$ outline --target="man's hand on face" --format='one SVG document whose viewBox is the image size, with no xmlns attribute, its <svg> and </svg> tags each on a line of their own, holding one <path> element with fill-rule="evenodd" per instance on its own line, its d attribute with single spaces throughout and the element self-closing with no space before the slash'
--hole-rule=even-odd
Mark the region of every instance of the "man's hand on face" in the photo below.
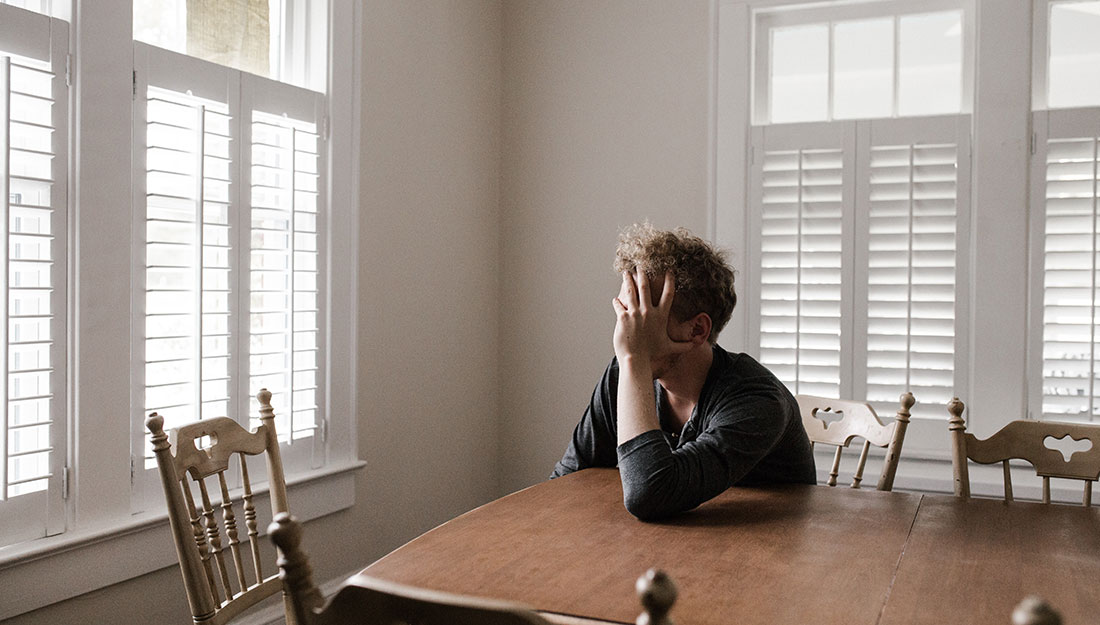
<svg viewBox="0 0 1100 625">
<path fill-rule="evenodd" d="M 614 349 L 619 362 L 635 359 L 650 365 L 664 357 L 689 351 L 695 344 L 691 341 L 673 341 L 668 334 L 669 315 L 675 291 L 674 277 L 670 271 L 665 274 L 663 288 L 658 302 L 654 304 L 649 280 L 641 268 L 637 267 L 634 273 L 624 271 L 622 287 L 619 294 L 612 302 L 617 318 L 614 336 Z"/>
</svg>

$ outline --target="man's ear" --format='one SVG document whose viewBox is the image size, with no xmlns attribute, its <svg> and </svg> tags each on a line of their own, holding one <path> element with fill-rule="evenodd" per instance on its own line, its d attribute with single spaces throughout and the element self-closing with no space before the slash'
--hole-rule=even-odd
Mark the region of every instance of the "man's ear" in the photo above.
<svg viewBox="0 0 1100 625">
<path fill-rule="evenodd" d="M 698 345 L 708 341 L 712 330 L 712 321 L 707 313 L 701 312 L 690 320 L 690 341 Z"/>
</svg>

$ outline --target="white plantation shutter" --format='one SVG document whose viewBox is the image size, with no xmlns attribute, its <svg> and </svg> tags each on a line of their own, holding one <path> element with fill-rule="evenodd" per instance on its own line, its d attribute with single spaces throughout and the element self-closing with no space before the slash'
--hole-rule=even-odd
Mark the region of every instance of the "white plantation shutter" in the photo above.
<svg viewBox="0 0 1100 625">
<path fill-rule="evenodd" d="M 1033 298 L 1041 308 L 1042 329 L 1038 345 L 1033 340 L 1033 363 L 1038 362 L 1042 372 L 1031 377 L 1041 382 L 1041 390 L 1033 388 L 1032 412 L 1047 420 L 1095 421 L 1100 417 L 1100 408 L 1097 404 L 1097 375 L 1098 305 L 1100 301 L 1097 278 L 1100 228 L 1098 224 L 1100 113 L 1096 108 L 1035 114 L 1036 152 L 1033 167 L 1033 223 L 1037 239 L 1032 242 L 1041 253 L 1034 255 L 1042 285 Z"/>
<path fill-rule="evenodd" d="M 324 144 L 320 129 L 325 96 L 135 42 L 135 168 L 135 204 L 140 207 L 134 252 L 145 297 L 135 299 L 135 318 L 143 320 L 133 340 L 135 361 L 145 363 L 133 398 L 135 443 L 142 451 L 145 471 L 134 489 L 135 509 L 161 503 L 144 421 L 149 412 L 160 412 L 169 428 L 196 419 L 227 416 L 250 428 L 258 425 L 259 406 L 254 396 L 264 387 L 272 392 L 285 471 L 291 473 L 320 465 L 324 461 L 323 418 L 323 268 Z"/>
<path fill-rule="evenodd" d="M 241 420 L 234 369 L 240 366 L 235 336 L 238 332 L 239 214 L 239 78 L 233 70 L 134 42 L 134 235 L 135 283 L 144 287 L 141 296 L 133 297 L 133 361 L 142 365 L 133 370 L 133 511 L 163 506 L 163 498 L 144 420 L 153 411 L 164 417 L 168 428 L 191 421 L 220 416 Z"/>
<path fill-rule="evenodd" d="M 0 201 L 5 209 L 0 247 L 4 264 L 0 282 L 5 293 L 0 306 L 4 354 L 0 393 L 4 396 L 2 418 L 3 445 L 0 449 L 0 518 L 7 520 L 0 528 L 0 544 L 58 533 L 64 526 L 62 503 L 63 475 L 66 456 L 66 320 L 67 98 L 64 70 L 68 34 L 65 22 L 4 7 L 0 22 Z"/>
<path fill-rule="evenodd" d="M 322 436 L 316 436 L 322 423 L 323 335 L 321 302 L 323 282 L 322 241 L 323 211 L 321 112 L 323 103 L 319 94 L 250 76 L 245 81 L 250 122 L 248 130 L 250 248 L 249 261 L 249 319 L 248 350 L 250 414 L 257 415 L 256 393 L 262 388 L 271 389 L 280 440 L 289 443 L 291 449 L 283 454 L 289 463 L 308 467 L 320 465 Z"/>
<path fill-rule="evenodd" d="M 946 117 L 863 123 L 860 127 L 858 236 L 862 239 L 860 271 L 866 269 L 866 280 L 858 280 L 861 291 L 866 288 L 866 332 L 860 338 L 865 341 L 866 360 L 857 355 L 857 368 L 865 367 L 865 389 L 861 394 L 883 415 L 896 413 L 899 393 L 909 390 L 919 401 L 913 412 L 915 417 L 941 418 L 942 407 L 956 394 L 958 316 L 956 310 L 961 245 L 965 240 L 958 237 L 960 215 L 965 228 L 967 197 L 968 162 L 960 163 L 959 154 L 968 155 L 965 130 L 966 118 Z"/>
<path fill-rule="evenodd" d="M 964 386 L 965 362 L 958 345 L 965 344 L 965 278 L 969 183 L 968 115 L 807 124 L 773 125 L 754 129 L 750 223 L 754 237 L 749 302 L 758 288 L 759 312 L 755 329 L 760 358 L 795 393 L 869 400 L 883 416 L 896 413 L 900 393 L 912 391 L 919 401 L 912 415 L 942 420 L 942 406 Z M 920 426 L 913 426 L 917 447 L 924 437 Z"/>
<path fill-rule="evenodd" d="M 136 66 L 135 99 L 135 163 L 143 167 L 134 183 L 139 216 L 135 256 L 143 261 L 137 275 L 144 286 L 144 298 L 135 298 L 140 310 L 140 335 L 134 342 L 142 367 L 141 397 L 135 397 L 137 429 L 143 440 L 144 469 L 155 469 L 147 431 L 143 427 L 144 416 L 154 411 L 165 418 L 165 427 L 176 427 L 195 419 L 237 415 L 231 400 L 235 287 L 233 278 L 236 226 L 234 114 L 231 110 L 232 82 L 226 70 L 135 43 Z"/>
<path fill-rule="evenodd" d="M 760 360 L 795 392 L 828 396 L 840 395 L 845 354 L 842 348 L 844 304 L 843 299 L 844 253 L 842 245 L 846 219 L 850 219 L 850 166 L 844 153 L 845 137 L 818 125 L 797 125 L 794 134 L 773 128 L 757 129 L 759 148 L 754 166 L 755 189 L 759 208 L 757 271 L 759 278 L 759 332 Z"/>
<path fill-rule="evenodd" d="M 229 415 L 230 276 L 229 188 L 230 148 L 228 106 L 149 86 L 147 93 L 146 210 L 145 413 L 156 411 L 166 418 L 166 427 L 174 427 L 194 419 Z"/>
</svg>

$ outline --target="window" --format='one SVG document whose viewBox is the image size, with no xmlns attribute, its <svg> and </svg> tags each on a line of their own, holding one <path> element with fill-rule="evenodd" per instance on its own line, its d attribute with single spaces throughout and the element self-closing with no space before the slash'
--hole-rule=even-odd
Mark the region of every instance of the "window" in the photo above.
<svg viewBox="0 0 1100 625">
<path fill-rule="evenodd" d="M 326 84 L 326 64 L 325 49 L 327 18 L 326 3 L 309 0 L 133 0 L 134 39 L 151 45 L 286 83 L 323 91 Z"/>
<path fill-rule="evenodd" d="M 165 417 L 167 427 L 196 419 L 227 415 L 250 428 L 260 412 L 255 396 L 261 388 L 271 389 L 285 467 L 288 473 L 320 466 L 324 460 L 322 384 L 323 250 L 324 199 L 321 195 L 324 142 L 321 132 L 324 96 L 135 42 L 135 93 L 143 93 L 134 122 L 135 179 L 145 181 L 134 186 L 139 223 L 135 224 L 137 263 L 146 288 L 144 299 L 135 298 L 135 318 L 145 319 L 141 336 L 134 339 L 134 361 L 146 363 L 139 374 L 144 396 L 133 398 L 135 435 L 144 440 L 144 488 L 135 487 L 135 497 L 155 506 L 162 498 L 144 420 L 153 410 Z"/>
<path fill-rule="evenodd" d="M 756 119 L 762 124 L 866 118 L 955 114 L 965 111 L 962 90 L 964 83 L 963 9 L 923 13 L 880 14 L 900 5 L 877 3 L 860 8 L 861 16 L 849 11 L 833 10 L 780 11 L 760 13 L 755 22 L 757 49 Z M 852 19 L 835 18 L 852 13 Z"/>
<path fill-rule="evenodd" d="M 905 13 L 897 2 L 829 9 L 784 10 L 756 14 L 756 125 L 752 127 L 749 187 L 749 286 L 759 297 L 749 296 L 749 345 L 794 393 L 867 398 L 883 415 L 895 413 L 899 395 L 910 390 L 917 398 L 909 447 L 931 443 L 921 432 L 942 421 L 942 406 L 965 385 L 967 227 L 969 222 L 969 121 L 963 96 L 966 11 L 960 7 L 924 13 Z"/>
<path fill-rule="evenodd" d="M 1100 293 L 1098 279 L 1100 194 L 1098 173 L 1100 130 L 1100 46 L 1094 34 L 1100 26 L 1100 1 L 1051 2 L 1037 8 L 1036 39 L 1047 42 L 1048 53 L 1035 80 L 1039 88 L 1033 99 L 1032 211 L 1033 251 L 1032 315 L 1039 323 L 1032 333 L 1030 411 L 1036 418 L 1076 421 L 1100 421 L 1100 386 L 1097 316 Z"/>
<path fill-rule="evenodd" d="M 64 71 L 68 40 L 65 22 L 0 5 L 0 194 L 5 216 L 0 241 L 5 266 L 0 281 L 4 295 L 0 309 L 3 355 L 0 376 L 3 442 L 0 453 L 0 518 L 19 520 L 0 524 L 0 544 L 57 533 L 64 527 L 62 495 L 66 439 L 66 338 L 67 90 Z"/>
<path fill-rule="evenodd" d="M 321 77 L 319 92 L 131 41 L 134 2 L 82 2 L 79 23 L 73 28 L 54 16 L 70 2 L 35 2 L 35 12 L 0 1 L 0 194 L 5 212 L 0 244 L 4 252 L 0 394 L 0 587 L 12 589 L 0 603 L 0 620 L 171 565 L 175 559 L 160 549 L 164 498 L 144 460 L 146 407 L 173 421 L 225 413 L 247 426 L 258 384 L 272 387 L 296 514 L 305 520 L 345 508 L 354 501 L 356 361 L 354 311 L 357 152 L 357 4 L 285 0 L 278 28 L 297 38 L 278 52 Z M 100 559 L 102 552 L 117 564 L 63 587 L 47 583 L 52 572 Z M 318 48 L 299 59 L 303 40 Z M 185 3 L 186 7 L 232 3 Z M 350 260 L 331 265 L 329 256 Z"/>
</svg>

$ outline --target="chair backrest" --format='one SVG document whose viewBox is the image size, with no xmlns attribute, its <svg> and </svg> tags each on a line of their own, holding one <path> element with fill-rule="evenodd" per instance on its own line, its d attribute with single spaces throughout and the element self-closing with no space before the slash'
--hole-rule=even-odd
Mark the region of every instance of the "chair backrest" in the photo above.
<svg viewBox="0 0 1100 625">
<path fill-rule="evenodd" d="M 279 565 L 285 589 L 298 623 L 304 625 L 551 625 L 549 621 L 529 608 L 511 602 L 458 595 L 412 587 L 362 575 L 351 576 L 327 603 L 312 582 L 312 571 L 307 557 L 301 548 L 301 526 L 293 517 L 285 513 L 276 516 L 268 531 L 280 552 Z M 677 589 L 671 579 L 661 571 L 651 570 L 637 580 L 636 589 L 644 611 L 637 622 L 652 625 L 673 625 L 668 615 L 677 595 Z"/>
<path fill-rule="evenodd" d="M 1050 504 L 1050 477 L 1084 480 L 1083 504 L 1087 507 L 1091 505 L 1092 484 L 1100 477 L 1100 425 L 1046 421 L 1019 420 L 1010 422 L 986 440 L 980 440 L 968 432 L 962 416 L 966 406 L 955 397 L 948 404 L 954 474 L 955 495 L 966 498 L 970 496 L 970 489 L 967 459 L 982 464 L 1003 463 L 1004 495 L 1007 501 L 1013 501 L 1009 459 L 1022 459 L 1032 464 L 1043 483 L 1042 501 Z M 1061 440 L 1068 436 L 1074 441 L 1090 440 L 1090 449 L 1073 453 L 1067 460 L 1059 450 L 1046 446 L 1047 438 Z"/>
<path fill-rule="evenodd" d="M 894 421 L 884 425 L 869 404 L 860 401 L 833 399 L 807 395 L 796 395 L 804 427 L 812 445 L 825 444 L 836 447 L 827 485 L 836 487 L 842 452 L 857 437 L 864 440 L 851 487 L 860 488 L 870 445 L 888 448 L 877 488 L 888 492 L 892 489 L 910 415 L 909 409 L 915 404 L 914 396 L 907 392 L 899 397 L 899 407 Z"/>
<path fill-rule="evenodd" d="M 229 418 L 221 417 L 194 422 L 164 432 L 163 417 L 153 412 L 146 420 L 167 501 L 170 523 L 194 623 L 221 625 L 256 603 L 280 590 L 281 584 L 274 566 L 265 578 L 259 551 L 257 519 L 246 457 L 265 453 L 272 515 L 287 511 L 286 488 L 271 404 L 271 393 L 264 388 L 258 395 L 261 425 L 251 433 Z M 243 488 L 239 503 L 249 549 L 247 555 L 242 548 L 238 518 L 226 474 L 236 454 Z M 223 542 L 216 515 L 220 508 L 227 545 Z M 197 487 L 199 498 L 196 503 L 192 481 Z"/>
</svg>

